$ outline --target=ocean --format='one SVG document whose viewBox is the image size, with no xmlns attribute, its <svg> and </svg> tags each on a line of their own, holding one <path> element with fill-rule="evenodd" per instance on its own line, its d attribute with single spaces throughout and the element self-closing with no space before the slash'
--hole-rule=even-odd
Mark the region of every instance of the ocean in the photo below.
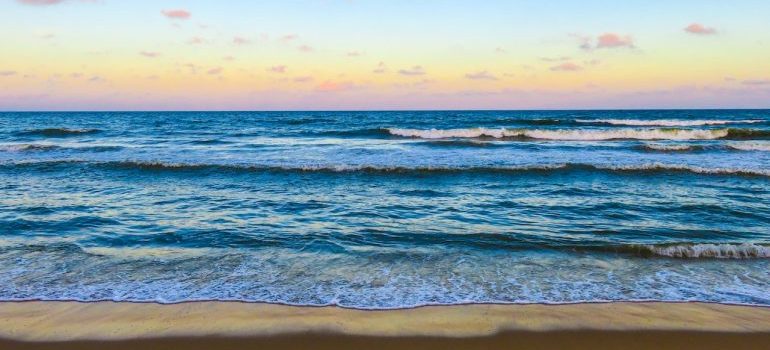
<svg viewBox="0 0 770 350">
<path fill-rule="evenodd" d="M 608 301 L 692 301 L 770 305 L 770 110 L 653 110 L 645 111 L 422 111 L 366 112 L 142 112 L 0 113 L 0 300 L 103 300 L 170 303 L 198 300 L 222 300 L 377 309 L 468 303 L 566 303 Z"/>
</svg>

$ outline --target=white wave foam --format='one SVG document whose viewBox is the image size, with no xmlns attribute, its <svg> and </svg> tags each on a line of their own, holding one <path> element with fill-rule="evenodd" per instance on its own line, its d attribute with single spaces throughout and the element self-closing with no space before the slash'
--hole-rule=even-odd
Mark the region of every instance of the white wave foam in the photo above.
<svg viewBox="0 0 770 350">
<path fill-rule="evenodd" d="M 4 145 L 0 145 L 0 151 L 13 152 L 31 151 L 42 150 L 48 150 L 58 148 L 58 146 L 46 144 L 6 144 Z"/>
<path fill-rule="evenodd" d="M 668 144 L 652 143 L 648 143 L 644 145 L 644 147 L 651 150 L 662 151 L 685 151 L 693 149 L 693 145 L 681 144 Z"/>
<path fill-rule="evenodd" d="M 615 125 L 642 126 L 695 126 L 716 125 L 739 124 L 757 123 L 764 122 L 764 120 L 676 120 L 672 119 L 650 120 L 626 119 L 577 119 L 576 121 L 580 123 L 599 123 Z"/>
<path fill-rule="evenodd" d="M 770 142 L 754 141 L 747 141 L 745 142 L 737 142 L 729 143 L 728 146 L 733 149 L 745 151 L 770 151 Z"/>
<path fill-rule="evenodd" d="M 654 255 L 681 258 L 707 258 L 730 259 L 765 258 L 770 258 L 770 247 L 753 244 L 746 243 L 742 244 L 692 244 L 665 246 L 646 246 Z"/>
<path fill-rule="evenodd" d="M 429 139 L 454 138 L 471 138 L 490 137 L 495 138 L 518 137 L 525 137 L 537 139 L 572 141 L 596 141 L 620 139 L 659 140 L 708 140 L 722 138 L 728 136 L 729 129 L 701 130 L 679 129 L 634 129 L 630 128 L 613 130 L 580 130 L 512 129 L 471 128 L 467 129 L 447 129 L 441 130 L 437 129 L 425 130 L 392 128 L 388 130 L 391 135 Z"/>
</svg>

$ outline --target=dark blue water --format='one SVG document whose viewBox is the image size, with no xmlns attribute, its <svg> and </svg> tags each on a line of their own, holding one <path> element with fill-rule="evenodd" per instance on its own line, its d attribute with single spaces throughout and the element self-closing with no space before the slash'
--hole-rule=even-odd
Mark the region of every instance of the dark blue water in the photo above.
<svg viewBox="0 0 770 350">
<path fill-rule="evenodd" d="M 612 300 L 689 300 L 770 305 L 770 110 L 720 111 L 384 112 L 64 113 L 0 113 L 0 300 L 119 300 L 173 302 L 214 299 L 373 308 L 477 302 L 570 302 Z"/>
</svg>

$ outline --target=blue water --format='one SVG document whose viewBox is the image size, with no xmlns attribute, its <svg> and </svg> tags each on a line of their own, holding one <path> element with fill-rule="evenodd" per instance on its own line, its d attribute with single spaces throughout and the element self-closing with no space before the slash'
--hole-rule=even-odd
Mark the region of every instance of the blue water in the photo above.
<svg viewBox="0 0 770 350">
<path fill-rule="evenodd" d="M 702 301 L 770 305 L 770 111 L 764 110 L 681 111 L 292 112 L 150 113 L 0 113 L 0 300 L 106 300 L 176 302 L 195 300 L 233 300 L 371 308 L 394 308 L 433 304 L 476 303 L 558 303 L 617 300 Z"/>
</svg>

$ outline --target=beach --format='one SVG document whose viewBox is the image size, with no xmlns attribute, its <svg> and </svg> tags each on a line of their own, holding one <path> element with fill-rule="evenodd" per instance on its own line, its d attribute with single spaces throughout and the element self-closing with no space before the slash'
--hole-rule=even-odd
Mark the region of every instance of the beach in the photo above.
<svg viewBox="0 0 770 350">
<path fill-rule="evenodd" d="M 175 304 L 101 302 L 5 302 L 0 304 L 0 347 L 12 349 L 60 349 L 105 348 L 118 349 L 143 348 L 225 349 L 252 346 L 263 348 L 302 348 L 341 349 L 366 348 L 474 349 L 479 348 L 563 348 L 686 349 L 751 348 L 770 341 L 770 308 L 765 307 L 696 303 L 635 303 L 629 302 L 556 305 L 533 304 L 525 305 L 470 305 L 436 306 L 394 310 L 359 310 L 334 307 L 300 307 L 270 304 L 231 302 L 191 302 Z"/>
</svg>

